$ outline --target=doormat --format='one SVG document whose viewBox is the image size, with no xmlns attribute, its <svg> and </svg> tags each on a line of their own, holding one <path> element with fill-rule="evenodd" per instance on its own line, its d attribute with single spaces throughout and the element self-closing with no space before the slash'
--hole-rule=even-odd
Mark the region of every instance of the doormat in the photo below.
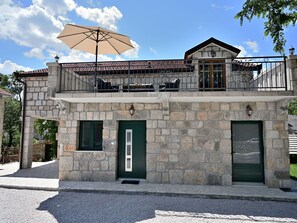
<svg viewBox="0 0 297 223">
<path fill-rule="evenodd" d="M 120 183 L 123 184 L 131 184 L 138 185 L 139 183 L 139 181 L 137 180 L 124 180 Z"/>
</svg>

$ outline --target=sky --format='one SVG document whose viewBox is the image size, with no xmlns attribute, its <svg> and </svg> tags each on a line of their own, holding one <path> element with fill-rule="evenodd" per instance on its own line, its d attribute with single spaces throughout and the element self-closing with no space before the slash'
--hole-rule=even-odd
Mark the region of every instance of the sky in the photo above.
<svg viewBox="0 0 297 223">
<path fill-rule="evenodd" d="M 126 1 L 122 0 L 0 0 L 0 74 L 10 74 L 16 70 L 21 70 L 25 71 L 46 68 L 46 62 L 55 62 L 54 58 L 57 54 L 60 58 L 59 62 L 76 62 L 95 61 L 95 56 L 86 52 L 69 49 L 64 43 L 56 38 L 67 23 L 82 25 L 99 26 L 129 36 L 134 48 L 120 55 L 98 55 L 98 61 L 128 60 L 182 59 L 186 51 L 206 40 L 213 37 L 221 41 L 241 49 L 240 56 L 271 56 L 280 55 L 273 51 L 273 43 L 270 37 L 264 36 L 264 20 L 255 18 L 251 22 L 245 21 L 241 27 L 239 20 L 234 19 L 235 14 L 241 10 L 245 0 L 187 0 L 183 1 L 173 0 L 130 0 Z M 285 29 L 286 47 L 286 55 L 291 46 L 297 48 L 296 27 L 291 26 Z"/>
</svg>

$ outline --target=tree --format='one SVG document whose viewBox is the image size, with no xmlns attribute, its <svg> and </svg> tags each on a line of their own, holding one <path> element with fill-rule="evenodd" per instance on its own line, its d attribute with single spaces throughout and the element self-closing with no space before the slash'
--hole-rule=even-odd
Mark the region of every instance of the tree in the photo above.
<svg viewBox="0 0 297 223">
<path fill-rule="evenodd" d="M 37 119 L 34 124 L 35 129 L 36 133 L 40 135 L 44 140 L 46 140 L 52 145 L 51 150 L 51 154 L 50 154 L 52 158 L 55 158 L 56 156 L 57 147 L 56 134 L 58 130 L 57 122 L 52 120 L 49 120 Z"/>
<path fill-rule="evenodd" d="M 6 75 L 0 73 L 0 88 L 4 89 L 5 90 L 9 91 L 9 87 L 8 86 L 10 85 L 9 81 L 9 77 L 10 76 Z"/>
<path fill-rule="evenodd" d="M 3 126 L 3 144 L 2 142 L 3 147 L 14 147 L 18 146 L 20 142 L 21 120 L 20 121 L 22 107 L 21 102 L 21 98 L 20 96 L 22 91 L 22 87 L 16 80 L 15 76 L 13 75 L 5 75 L 0 73 L 0 88 L 4 89 L 9 92 L 13 95 L 13 98 L 7 98 L 5 101 L 4 115 Z"/>
<path fill-rule="evenodd" d="M 297 115 L 297 99 L 292 99 L 294 100 L 290 101 L 288 108 L 288 113 L 291 115 Z"/>
<path fill-rule="evenodd" d="M 14 97 L 16 99 L 17 99 L 20 103 L 22 99 L 21 96 L 23 89 L 23 85 L 19 82 L 17 80 L 15 74 L 17 71 L 10 75 L 5 75 L 0 73 L 0 88 L 1 88 L 11 93 Z"/>
<path fill-rule="evenodd" d="M 259 0 L 246 0 L 243 6 L 242 11 L 236 14 L 235 18 L 240 20 L 240 24 L 243 25 L 243 20 L 246 19 L 250 21 L 255 17 L 267 19 L 264 23 L 265 28 L 264 29 L 264 35 L 266 36 L 270 35 L 273 41 L 274 45 L 274 51 L 279 53 L 284 54 L 284 50 L 286 42 L 284 34 L 284 29 L 290 25 L 296 26 L 295 25 L 297 18 L 297 0 L 265 0 L 267 1 Z"/>
<path fill-rule="evenodd" d="M 21 113 L 21 105 L 19 101 L 13 98 L 9 98 L 5 100 L 4 116 L 3 125 L 3 147 L 15 147 L 19 145 L 20 141 L 21 119 L 20 121 Z"/>
</svg>

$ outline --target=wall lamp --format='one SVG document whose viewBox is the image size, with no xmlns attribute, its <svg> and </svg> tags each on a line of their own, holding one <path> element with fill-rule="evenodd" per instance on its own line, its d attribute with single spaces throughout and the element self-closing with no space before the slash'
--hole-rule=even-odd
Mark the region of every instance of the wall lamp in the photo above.
<svg viewBox="0 0 297 223">
<path fill-rule="evenodd" d="M 292 45 L 291 48 L 289 50 L 290 55 L 294 55 L 295 51 L 295 49 Z"/>
<path fill-rule="evenodd" d="M 135 108 L 134 108 L 133 104 L 132 104 L 129 109 L 129 112 L 131 116 L 133 116 L 135 112 Z"/>
<path fill-rule="evenodd" d="M 246 108 L 246 114 L 250 117 L 253 113 L 253 111 L 250 105 L 248 104 Z"/>
</svg>

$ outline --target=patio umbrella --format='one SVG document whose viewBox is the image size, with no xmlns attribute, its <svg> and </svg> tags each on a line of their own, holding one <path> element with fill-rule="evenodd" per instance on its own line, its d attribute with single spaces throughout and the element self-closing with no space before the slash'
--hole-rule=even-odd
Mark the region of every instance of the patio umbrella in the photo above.
<svg viewBox="0 0 297 223">
<path fill-rule="evenodd" d="M 64 42 L 68 46 L 72 49 L 82 50 L 90 53 L 95 54 L 96 58 L 95 65 L 95 85 L 96 87 L 97 65 L 98 54 L 116 54 L 114 55 L 120 54 L 130 49 L 134 48 L 130 41 L 129 37 L 100 27 L 92 26 L 83 26 L 71 24 L 67 24 L 57 38 Z"/>
</svg>

